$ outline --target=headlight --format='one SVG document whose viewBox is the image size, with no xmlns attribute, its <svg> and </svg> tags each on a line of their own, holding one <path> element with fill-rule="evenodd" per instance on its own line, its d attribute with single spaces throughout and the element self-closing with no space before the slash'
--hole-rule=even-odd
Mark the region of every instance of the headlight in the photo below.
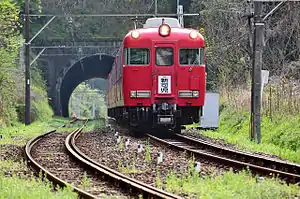
<svg viewBox="0 0 300 199">
<path fill-rule="evenodd" d="M 137 30 L 133 30 L 131 33 L 132 38 L 137 39 L 139 36 L 139 32 Z"/>
<path fill-rule="evenodd" d="M 130 91 L 130 97 L 133 98 L 150 98 L 151 96 L 151 91 Z"/>
<path fill-rule="evenodd" d="M 130 91 L 130 96 L 131 98 L 135 98 L 137 96 L 137 92 L 135 91 Z"/>
<path fill-rule="evenodd" d="M 151 92 L 149 91 L 137 91 L 137 97 L 142 98 L 150 98 L 151 96 Z"/>
<path fill-rule="evenodd" d="M 190 33 L 190 38 L 192 39 L 196 39 L 198 36 L 198 32 L 194 30 L 193 29 Z"/>
<path fill-rule="evenodd" d="M 170 26 L 166 24 L 163 24 L 159 26 L 159 34 L 162 36 L 169 36 L 171 31 L 171 30 Z"/>
<path fill-rule="evenodd" d="M 182 98 L 193 98 L 191 97 L 195 98 L 199 97 L 199 91 L 195 90 L 196 91 L 186 90 L 184 91 L 180 91 L 178 92 L 178 96 Z"/>
<path fill-rule="evenodd" d="M 199 97 L 199 91 L 192 91 L 193 95 L 193 97 Z"/>
<path fill-rule="evenodd" d="M 192 91 L 179 91 L 178 95 L 180 96 L 178 97 L 192 97 L 193 96 Z"/>
</svg>

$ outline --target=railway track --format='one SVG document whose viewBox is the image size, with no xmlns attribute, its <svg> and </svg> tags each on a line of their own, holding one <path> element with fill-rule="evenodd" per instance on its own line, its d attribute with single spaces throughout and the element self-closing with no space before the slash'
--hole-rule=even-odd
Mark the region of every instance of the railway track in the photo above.
<svg viewBox="0 0 300 199">
<path fill-rule="evenodd" d="M 162 139 L 149 134 L 146 135 L 151 138 L 151 140 L 170 147 L 175 148 L 178 150 L 190 152 L 200 157 L 217 163 L 221 163 L 237 169 L 250 169 L 253 173 L 258 174 L 262 174 L 267 176 L 274 175 L 289 183 L 300 183 L 300 165 L 276 160 L 269 158 L 239 151 L 234 150 L 223 147 L 204 141 L 200 139 L 184 135 L 178 134 L 174 135 L 171 139 Z"/>
<path fill-rule="evenodd" d="M 85 125 L 84 123 L 83 126 L 75 130 L 71 134 L 61 133 L 57 133 L 56 130 L 50 131 L 31 140 L 27 143 L 25 151 L 29 163 L 37 172 L 41 172 L 56 185 L 60 185 L 62 187 L 68 186 L 78 193 L 81 198 L 104 198 L 103 193 L 100 194 L 99 191 L 95 191 L 96 187 L 101 187 L 101 191 L 105 190 L 104 194 L 108 195 L 114 193 L 122 198 L 137 198 L 142 195 L 145 198 L 157 198 L 176 199 L 181 197 L 164 191 L 148 185 L 140 181 L 128 177 L 114 170 L 95 162 L 81 152 L 76 145 L 76 140 L 80 135 Z M 91 181 L 91 189 L 80 188 L 81 179 L 83 179 L 83 173 L 87 173 L 88 177 Z M 71 123 L 76 123 L 74 119 Z"/>
<path fill-rule="evenodd" d="M 93 198 L 95 197 L 91 194 L 87 192 L 72 185 L 64 180 L 60 178 L 55 175 L 56 172 L 51 171 L 48 169 L 37 160 L 39 158 L 34 157 L 33 152 L 35 147 L 43 140 L 47 137 L 52 136 L 55 132 L 56 134 L 56 130 L 53 130 L 46 133 L 36 137 L 32 139 L 28 142 L 27 143 L 25 147 L 25 153 L 28 160 L 28 164 L 38 172 L 42 172 L 43 176 L 47 176 L 48 179 L 52 181 L 55 185 L 58 185 L 62 187 L 68 186 L 78 193 L 80 197 L 87 198 Z M 70 124 L 74 123 L 78 120 L 72 120 Z M 65 124 L 59 127 L 58 128 L 58 129 L 67 125 Z M 55 154 L 59 156 L 59 152 Z"/>
<path fill-rule="evenodd" d="M 137 180 L 129 177 L 116 171 L 93 160 L 84 154 L 76 145 L 76 141 L 80 134 L 82 129 L 77 129 L 79 130 L 75 131 L 68 136 L 65 143 L 66 147 L 71 154 L 83 164 L 88 166 L 106 179 L 112 182 L 116 185 L 128 190 L 136 194 L 136 196 L 141 195 L 145 198 L 156 198 L 177 199 L 182 197 L 161 190 Z"/>
</svg>

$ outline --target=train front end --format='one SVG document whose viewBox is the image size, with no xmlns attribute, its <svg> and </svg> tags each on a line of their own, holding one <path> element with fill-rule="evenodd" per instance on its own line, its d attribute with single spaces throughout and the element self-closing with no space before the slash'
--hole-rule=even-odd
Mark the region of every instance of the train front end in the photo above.
<svg viewBox="0 0 300 199">
<path fill-rule="evenodd" d="M 134 126 L 140 129 L 159 128 L 170 129 L 174 131 L 179 131 L 181 125 L 188 124 L 199 121 L 199 115 L 204 104 L 206 81 L 204 57 L 204 42 L 203 38 L 196 30 L 181 28 L 177 20 L 172 18 L 163 19 L 161 18 L 155 18 L 147 21 L 143 29 L 132 30 L 125 38 L 124 43 L 123 88 L 125 110 L 131 126 Z"/>
</svg>

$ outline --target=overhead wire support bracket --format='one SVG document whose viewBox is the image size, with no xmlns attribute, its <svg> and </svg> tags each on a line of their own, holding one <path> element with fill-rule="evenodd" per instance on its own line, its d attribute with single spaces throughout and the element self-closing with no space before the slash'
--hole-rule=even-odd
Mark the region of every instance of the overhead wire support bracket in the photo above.
<svg viewBox="0 0 300 199">
<path fill-rule="evenodd" d="M 43 48 L 34 59 L 30 64 L 31 67 L 35 61 L 39 58 L 46 49 L 47 48 Z"/>
<path fill-rule="evenodd" d="M 56 18 L 56 16 L 52 16 L 52 17 L 39 31 L 32 37 L 28 43 L 26 43 L 26 45 L 31 43 L 45 28 Z"/>
<path fill-rule="evenodd" d="M 285 1 L 283 1 L 278 4 L 277 5 L 277 6 L 270 11 L 263 19 L 263 21 L 266 21 L 268 17 L 275 13 L 278 9 L 279 7 L 285 3 Z"/>
</svg>

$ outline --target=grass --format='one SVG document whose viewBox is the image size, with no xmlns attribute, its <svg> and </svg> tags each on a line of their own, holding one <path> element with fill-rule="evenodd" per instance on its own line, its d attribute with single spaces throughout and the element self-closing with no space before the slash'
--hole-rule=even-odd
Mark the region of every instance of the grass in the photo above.
<svg viewBox="0 0 300 199">
<path fill-rule="evenodd" d="M 82 126 L 82 123 L 70 124 L 65 127 L 66 128 L 61 128 L 57 129 L 58 127 L 64 124 L 69 120 L 68 118 L 54 117 L 48 121 L 41 122 L 39 121 L 33 122 L 32 124 L 27 126 L 23 124 L 18 123 L 13 126 L 9 127 L 0 128 L 0 133 L 4 138 L 0 141 L 0 145 L 7 144 L 21 145 L 25 145 L 27 141 L 31 138 L 54 129 L 61 132 L 70 132 Z M 90 121 L 84 129 L 85 133 L 87 131 L 91 131 L 95 129 L 98 129 L 105 124 L 103 120 L 93 120 L 95 121 Z"/>
<path fill-rule="evenodd" d="M 262 117 L 261 126 L 261 144 L 257 144 L 256 142 L 250 140 L 249 131 L 249 113 L 240 111 L 231 111 L 224 109 L 221 114 L 220 117 L 219 129 L 216 131 L 201 131 L 201 134 L 213 138 L 222 139 L 226 142 L 236 145 L 239 149 L 257 152 L 262 152 L 266 153 L 273 154 L 279 157 L 293 162 L 300 163 L 300 116 L 289 116 L 273 118 L 271 121 L 268 117 Z"/>
<path fill-rule="evenodd" d="M 64 189 L 57 189 L 59 190 L 53 193 L 53 187 L 48 181 L 44 182 L 34 177 L 30 177 L 21 175 L 17 175 L 15 174 L 24 172 L 29 173 L 25 162 L 22 161 L 4 160 L 0 157 L 0 199 L 13 198 L 27 199 L 32 198 L 78 198 L 77 194 L 73 192 L 70 188 Z M 26 126 L 22 124 L 16 124 L 10 127 L 0 128 L 0 134 L 4 137 L 0 141 L 0 145 L 7 145 L 9 144 L 23 146 L 30 138 L 34 137 L 51 130 L 56 129 L 60 126 L 66 123 L 69 119 L 65 118 L 55 117 L 50 120 L 43 122 L 36 121 L 30 125 Z M 85 131 L 93 130 L 101 127 L 105 123 L 102 121 L 92 121 L 87 124 Z M 64 128 L 57 129 L 62 132 L 69 132 L 79 127 L 81 127 L 82 123 L 77 123 L 68 125 Z M 83 186 L 85 187 L 89 185 L 89 180 L 86 176 L 83 180 Z M 1 149 L 0 153 L 5 153 L 8 149 Z M 7 177 L 3 174 L 12 174 L 12 177 Z M 108 198 L 108 197 L 102 194 L 103 198 Z"/>
<path fill-rule="evenodd" d="M 53 190 L 52 185 L 48 182 L 43 182 L 40 180 L 33 177 L 27 178 L 29 177 L 20 176 L 6 177 L 2 174 L 0 174 L 0 193 L 1 191 L 0 199 L 15 198 L 23 199 L 40 198 L 45 198 L 49 199 L 53 198 L 57 199 L 62 198 L 66 199 L 77 198 L 77 194 L 73 192 L 70 188 L 60 189 L 59 189 L 55 192 L 51 191 Z"/>
<path fill-rule="evenodd" d="M 6 144 L 23 145 L 31 138 L 35 136 L 37 136 L 48 131 L 55 129 L 59 126 L 63 124 L 67 121 L 67 119 L 55 117 L 52 120 L 43 122 L 38 121 L 34 122 L 30 125 L 27 126 L 23 124 L 18 123 L 13 126 L 9 127 L 5 127 L 0 129 L 0 133 L 4 138 L 0 141 L 0 145 Z"/>
<path fill-rule="evenodd" d="M 229 171 L 223 175 L 219 175 L 214 177 L 210 176 L 200 176 L 194 173 L 190 176 L 176 176 L 173 172 L 168 174 L 166 181 L 165 188 L 166 190 L 174 193 L 179 194 L 183 192 L 188 194 L 188 198 L 237 198 L 241 199 L 243 198 L 247 199 L 268 198 L 272 199 L 281 198 L 293 198 L 300 195 L 300 191 L 299 186 L 295 185 L 287 185 L 281 182 L 277 179 L 265 179 L 258 183 L 256 178 L 252 177 L 250 173 L 243 171 L 236 173 Z"/>
</svg>

